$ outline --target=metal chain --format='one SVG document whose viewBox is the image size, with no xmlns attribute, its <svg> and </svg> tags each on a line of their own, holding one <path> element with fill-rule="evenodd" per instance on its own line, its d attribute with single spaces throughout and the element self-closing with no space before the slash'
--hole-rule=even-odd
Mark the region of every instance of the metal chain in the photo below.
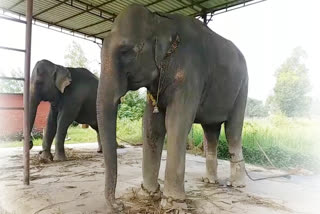
<svg viewBox="0 0 320 214">
<path fill-rule="evenodd" d="M 155 41 L 155 61 L 157 69 L 159 72 L 159 76 L 157 92 L 153 113 L 157 113 L 159 112 L 158 105 L 159 95 L 162 89 L 163 84 L 165 79 L 164 76 L 165 71 L 168 69 L 169 65 L 170 56 L 175 52 L 178 47 L 180 40 L 179 35 L 176 35 L 175 39 L 172 43 L 170 47 L 166 53 L 160 64 L 158 64 L 157 59 L 157 46 L 158 40 L 156 36 Z M 150 93 L 151 96 L 150 97 L 153 102 L 154 99 Z"/>
</svg>

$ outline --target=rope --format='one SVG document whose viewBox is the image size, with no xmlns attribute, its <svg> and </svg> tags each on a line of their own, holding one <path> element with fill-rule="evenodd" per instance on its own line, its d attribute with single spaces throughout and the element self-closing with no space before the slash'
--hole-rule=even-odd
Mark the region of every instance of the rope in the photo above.
<svg viewBox="0 0 320 214">
<path fill-rule="evenodd" d="M 118 137 L 116 137 L 117 139 L 126 143 L 131 144 L 131 143 Z"/>
<path fill-rule="evenodd" d="M 293 172 L 292 172 L 284 174 L 269 176 L 259 178 L 255 178 L 251 177 L 246 168 L 245 166 L 245 172 L 248 178 L 253 181 L 266 180 L 266 179 L 275 178 L 284 177 L 288 179 L 291 177 L 289 176 L 293 174 Z M 255 142 L 258 146 L 260 150 L 266 158 L 272 167 L 276 168 L 270 159 L 261 146 L 256 140 Z"/>
<path fill-rule="evenodd" d="M 270 176 L 258 178 L 254 178 L 250 176 L 246 168 L 245 167 L 245 172 L 248 178 L 253 181 L 257 181 L 264 180 L 272 178 L 275 178 L 284 177 L 288 179 L 290 178 L 290 174 L 291 175 L 294 173 L 290 173 L 278 175 Z"/>
<path fill-rule="evenodd" d="M 159 111 L 157 104 L 158 104 L 159 96 L 162 86 L 164 82 L 163 73 L 164 75 L 165 71 L 168 67 L 168 60 L 171 58 L 169 58 L 176 50 L 177 49 L 180 42 L 180 40 L 179 35 L 176 35 L 176 37 L 174 41 L 172 43 L 170 47 L 167 51 L 164 57 L 160 63 L 160 65 L 157 61 L 157 46 L 158 40 L 156 36 L 155 41 L 155 58 L 154 60 L 156 64 L 157 69 L 159 72 L 159 77 L 157 90 L 156 99 L 154 99 L 152 95 L 149 93 L 150 94 L 149 96 L 152 101 L 154 108 L 153 113 L 158 113 Z"/>
</svg>

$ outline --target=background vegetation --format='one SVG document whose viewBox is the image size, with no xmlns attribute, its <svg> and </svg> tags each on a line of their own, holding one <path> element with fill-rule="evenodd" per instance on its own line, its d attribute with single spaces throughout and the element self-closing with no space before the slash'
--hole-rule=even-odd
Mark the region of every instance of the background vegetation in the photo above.
<svg viewBox="0 0 320 214">
<path fill-rule="evenodd" d="M 23 91 L 24 81 L 16 80 L 12 80 L 0 79 L 0 93 L 23 93 Z M 18 68 L 19 69 L 13 69 L 8 76 L 9 77 L 24 78 L 24 74 L 22 70 Z"/>
</svg>

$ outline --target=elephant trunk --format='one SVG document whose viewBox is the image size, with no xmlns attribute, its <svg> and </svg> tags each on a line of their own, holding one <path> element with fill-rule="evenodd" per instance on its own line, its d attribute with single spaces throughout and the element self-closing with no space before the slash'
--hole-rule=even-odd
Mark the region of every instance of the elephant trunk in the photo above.
<svg viewBox="0 0 320 214">
<path fill-rule="evenodd" d="M 30 96 L 30 103 L 29 101 L 30 105 L 30 130 L 31 132 L 34 124 L 34 123 L 37 111 L 38 106 L 40 102 L 40 98 L 39 100 L 38 98 L 34 91 L 31 91 Z"/>
<path fill-rule="evenodd" d="M 97 98 L 97 116 L 100 139 L 103 151 L 104 158 L 105 164 L 105 195 L 107 202 L 111 207 L 115 202 L 115 192 L 117 180 L 117 153 L 116 130 L 117 110 L 121 95 L 122 96 L 126 93 L 127 87 L 127 82 L 126 78 L 122 78 L 122 76 L 116 68 L 115 61 L 111 55 L 112 51 L 108 48 L 106 42 L 104 42 L 102 50 L 102 60 L 101 75 L 99 83 Z"/>
<path fill-rule="evenodd" d="M 36 115 L 38 106 L 40 102 L 40 100 L 37 95 L 35 91 L 32 86 L 31 84 L 30 97 L 30 103 L 29 101 L 30 109 L 30 134 L 32 131 L 35 120 Z M 31 147 L 30 148 L 31 150 Z"/>
</svg>

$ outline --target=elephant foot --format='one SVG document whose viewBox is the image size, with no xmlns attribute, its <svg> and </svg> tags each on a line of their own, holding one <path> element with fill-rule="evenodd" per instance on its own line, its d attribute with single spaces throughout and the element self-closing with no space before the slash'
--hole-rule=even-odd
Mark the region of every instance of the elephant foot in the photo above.
<svg viewBox="0 0 320 214">
<path fill-rule="evenodd" d="M 63 153 L 55 153 L 53 160 L 56 161 L 66 161 L 67 159 L 66 155 Z"/>
<path fill-rule="evenodd" d="M 232 181 L 231 179 L 227 181 L 226 184 L 226 185 L 230 187 L 243 188 L 246 186 L 246 182 L 241 180 L 236 180 Z"/>
<path fill-rule="evenodd" d="M 163 197 L 160 204 L 161 208 L 161 209 L 166 210 L 166 213 L 178 213 L 182 214 L 187 213 L 188 209 L 188 206 L 185 200 L 174 199 L 171 197 Z"/>
<path fill-rule="evenodd" d="M 126 194 L 125 198 L 130 200 L 134 199 L 143 200 L 151 200 L 156 201 L 160 199 L 162 194 L 160 190 L 160 184 L 158 187 L 156 190 L 157 191 L 149 191 L 145 188 L 144 187 L 142 183 L 140 188 L 132 188 L 132 192 L 128 194 Z"/>
<path fill-rule="evenodd" d="M 245 171 L 245 164 L 244 160 L 240 160 L 242 161 L 235 162 L 231 162 L 230 167 L 231 165 L 231 174 L 230 179 L 231 180 L 227 181 L 227 186 L 238 187 L 244 187 L 246 186 Z"/>
<path fill-rule="evenodd" d="M 33 147 L 33 142 L 34 141 L 30 140 L 29 145 L 29 149 L 30 151 Z"/>
<path fill-rule="evenodd" d="M 102 150 L 102 148 L 98 148 L 97 151 L 97 153 L 103 153 Z"/>
<path fill-rule="evenodd" d="M 53 161 L 53 157 L 51 153 L 52 152 L 46 151 L 40 151 L 39 154 L 39 161 L 43 163 L 49 163 Z"/>
<path fill-rule="evenodd" d="M 117 148 L 125 148 L 125 146 L 121 144 L 117 144 Z"/>
<path fill-rule="evenodd" d="M 219 183 L 217 178 L 202 177 L 202 182 L 209 184 L 218 184 Z"/>
<path fill-rule="evenodd" d="M 124 204 L 120 201 L 108 201 L 107 199 L 106 204 L 106 212 L 107 214 L 122 213 L 123 210 L 124 212 Z"/>
</svg>

